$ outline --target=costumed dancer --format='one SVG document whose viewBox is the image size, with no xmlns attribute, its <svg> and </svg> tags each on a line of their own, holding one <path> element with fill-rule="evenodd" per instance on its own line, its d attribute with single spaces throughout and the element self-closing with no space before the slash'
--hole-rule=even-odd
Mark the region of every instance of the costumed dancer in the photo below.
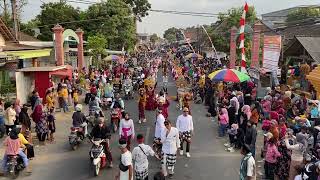
<svg viewBox="0 0 320 180">
<path fill-rule="evenodd" d="M 141 124 L 141 122 L 146 122 L 145 113 L 146 99 L 147 99 L 146 95 L 145 90 L 144 88 L 140 88 L 139 91 L 139 105 L 138 103 L 139 110 L 139 124 Z"/>
<path fill-rule="evenodd" d="M 160 95 L 160 96 L 157 100 L 157 105 L 156 103 L 157 108 L 162 110 L 162 114 L 166 120 L 167 118 L 168 120 L 168 108 L 170 104 L 168 100 L 165 96 L 163 92 L 161 90 Z"/>
<path fill-rule="evenodd" d="M 145 83 L 146 87 L 146 92 L 147 98 L 145 109 L 148 110 L 154 110 L 155 108 L 155 98 L 154 87 L 154 83 L 151 79 L 147 79 Z"/>
<path fill-rule="evenodd" d="M 192 101 L 192 95 L 188 92 L 187 91 L 184 95 L 183 100 L 183 108 L 188 108 L 189 112 L 190 116 L 191 115 L 190 104 L 191 99 Z"/>
</svg>

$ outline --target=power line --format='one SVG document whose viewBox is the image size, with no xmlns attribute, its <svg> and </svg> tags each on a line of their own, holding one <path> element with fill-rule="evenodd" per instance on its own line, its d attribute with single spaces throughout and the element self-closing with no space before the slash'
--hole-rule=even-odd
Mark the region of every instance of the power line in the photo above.
<svg viewBox="0 0 320 180">
<path fill-rule="evenodd" d="M 175 14 L 180 15 L 188 15 L 192 16 L 207 17 L 216 17 L 220 15 L 220 14 L 213 13 L 201 12 L 183 11 L 170 10 L 154 9 L 150 9 L 149 11 L 161 13 Z M 65 0 L 68 2 L 78 3 L 82 4 L 86 4 L 91 5 L 99 3 L 97 2 L 93 2 L 85 0 Z M 125 8 L 122 6 L 117 6 L 123 8 Z"/>
</svg>

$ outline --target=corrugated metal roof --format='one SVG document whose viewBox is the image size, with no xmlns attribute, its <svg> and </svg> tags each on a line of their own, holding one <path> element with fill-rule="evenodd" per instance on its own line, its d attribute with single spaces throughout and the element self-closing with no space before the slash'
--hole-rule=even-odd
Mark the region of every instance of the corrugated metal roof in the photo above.
<svg viewBox="0 0 320 180">
<path fill-rule="evenodd" d="M 23 72 L 50 72 L 59 70 L 64 69 L 68 68 L 67 67 L 66 65 L 62 66 L 53 66 L 49 67 L 51 66 L 41 67 L 28 67 L 20 69 L 16 70 L 18 71 Z"/>
<path fill-rule="evenodd" d="M 320 63 L 320 37 L 309 37 L 297 36 L 296 38 L 306 50 L 310 55 L 313 59 L 319 63 Z"/>
</svg>

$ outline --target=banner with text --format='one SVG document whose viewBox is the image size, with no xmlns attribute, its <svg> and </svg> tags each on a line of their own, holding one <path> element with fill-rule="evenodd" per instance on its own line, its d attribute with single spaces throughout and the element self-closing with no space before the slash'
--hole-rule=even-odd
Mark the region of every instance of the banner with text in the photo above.
<svg viewBox="0 0 320 180">
<path fill-rule="evenodd" d="M 278 67 L 279 57 L 280 59 L 281 47 L 281 36 L 264 36 L 264 44 L 263 63 L 263 68 L 270 71 L 277 71 Z"/>
</svg>

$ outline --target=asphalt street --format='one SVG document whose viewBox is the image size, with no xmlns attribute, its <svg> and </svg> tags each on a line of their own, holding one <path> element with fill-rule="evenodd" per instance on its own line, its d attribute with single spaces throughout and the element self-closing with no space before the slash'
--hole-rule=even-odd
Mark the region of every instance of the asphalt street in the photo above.
<svg viewBox="0 0 320 180">
<path fill-rule="evenodd" d="M 56 143 L 43 146 L 37 146 L 35 150 L 36 152 L 36 158 L 31 161 L 32 169 L 32 175 L 28 176 L 21 174 L 18 179 L 29 180 L 77 180 L 94 179 L 98 180 L 107 179 L 113 180 L 118 170 L 117 166 L 120 157 L 119 150 L 117 146 L 118 134 L 113 134 L 111 144 L 114 161 L 114 169 L 103 169 L 99 177 L 93 177 L 94 173 L 90 163 L 89 156 L 90 143 L 86 140 L 76 151 L 72 151 L 68 143 L 68 135 L 72 120 L 71 119 L 72 112 L 66 114 L 59 112 L 56 115 L 56 121 L 57 131 L 55 135 Z M 223 139 L 217 139 L 217 127 L 211 118 L 206 117 L 206 113 L 207 109 L 202 105 L 192 104 L 192 113 L 195 130 L 195 134 L 192 138 L 191 153 L 191 159 L 184 156 L 178 156 L 175 168 L 175 174 L 173 179 L 182 180 L 234 180 L 238 179 L 240 159 L 241 157 L 239 151 L 232 153 L 225 151 L 223 144 L 227 142 L 227 138 Z M 151 111 L 146 111 L 147 123 L 141 124 L 137 124 L 138 118 L 138 112 L 137 99 L 125 101 L 126 109 L 130 114 L 135 123 L 136 134 L 141 133 L 145 135 L 147 144 L 152 145 L 154 133 L 155 112 Z M 176 108 L 176 102 L 170 99 L 169 119 L 175 124 L 176 119 L 182 112 Z M 156 172 L 160 170 L 160 162 L 154 158 L 150 158 L 150 162 L 149 169 L 151 176 Z M 174 83 L 170 77 L 168 86 L 169 96 L 176 96 L 176 88 Z M 162 81 L 161 75 L 159 73 L 158 82 L 158 87 L 161 87 Z M 109 112 L 106 112 L 108 118 L 110 117 Z"/>
</svg>

